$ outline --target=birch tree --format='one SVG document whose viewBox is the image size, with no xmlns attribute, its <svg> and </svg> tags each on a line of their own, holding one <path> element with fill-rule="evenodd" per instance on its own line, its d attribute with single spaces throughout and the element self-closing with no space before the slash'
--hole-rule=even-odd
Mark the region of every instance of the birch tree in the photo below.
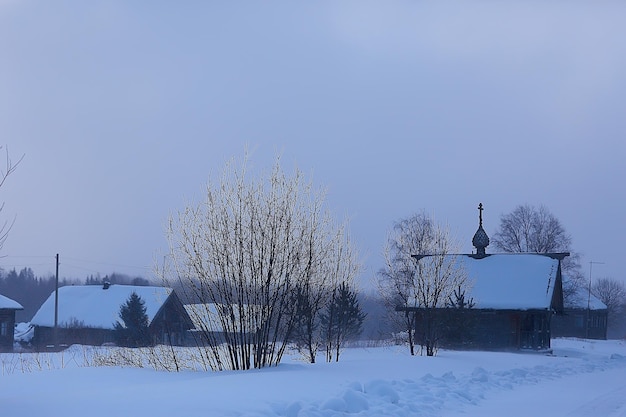
<svg viewBox="0 0 626 417">
<path fill-rule="evenodd" d="M 415 293 L 416 303 L 421 309 L 422 313 L 421 317 L 423 321 L 421 327 L 420 342 L 428 357 L 435 355 L 442 332 L 442 324 L 439 310 L 446 307 L 447 302 L 454 297 L 455 290 L 463 294 L 470 293 L 471 285 L 462 264 L 458 259 L 458 244 L 454 242 L 447 227 L 437 226 L 429 243 L 430 252 L 422 256 L 418 255 L 414 258 L 416 262 Z"/>
<path fill-rule="evenodd" d="M 434 231 L 434 225 L 432 220 L 424 211 L 395 223 L 392 230 L 389 234 L 383 253 L 386 265 L 378 272 L 378 291 L 390 314 L 390 318 L 396 328 L 407 333 L 409 348 L 411 355 L 415 355 L 415 345 L 414 334 L 416 315 L 408 312 L 402 316 L 394 310 L 398 306 L 417 307 L 417 301 L 415 297 L 416 287 L 415 279 L 416 271 L 415 262 L 411 255 L 428 253 L 428 246 Z"/>
<path fill-rule="evenodd" d="M 414 311 L 407 310 L 398 323 L 407 334 L 410 352 L 415 355 L 416 336 L 413 332 L 418 327 L 417 319 L 423 320 L 419 327 L 421 331 L 417 338 L 429 356 L 435 354 L 438 337 L 436 310 L 445 307 L 448 300 L 454 296 L 454 291 L 469 291 L 469 282 L 460 262 L 457 262 L 458 244 L 452 237 L 447 227 L 438 224 L 423 211 L 396 223 L 388 239 L 384 253 L 386 265 L 379 273 L 379 292 L 390 309 L 400 306 L 414 309 Z"/>
<path fill-rule="evenodd" d="M 241 164 L 228 163 L 218 181 L 208 183 L 205 201 L 187 207 L 170 218 L 167 234 L 170 249 L 162 273 L 165 280 L 183 292 L 183 297 L 197 303 L 191 314 L 200 327 L 197 333 L 202 357 L 211 369 L 247 369 L 278 365 L 296 325 L 298 307 L 296 293 L 304 291 L 314 305 L 321 299 L 320 289 L 333 286 L 339 277 L 329 271 L 344 270 L 342 279 L 353 280 L 356 269 L 345 270 L 342 263 L 356 264 L 356 258 L 346 237 L 345 224 L 336 224 L 324 204 L 324 192 L 314 189 L 298 169 L 288 176 L 282 169 L 278 157 L 270 172 L 254 178 L 247 172 L 248 163 L 246 157 Z M 336 253 L 341 250 L 349 259 L 337 260 Z"/>
</svg>

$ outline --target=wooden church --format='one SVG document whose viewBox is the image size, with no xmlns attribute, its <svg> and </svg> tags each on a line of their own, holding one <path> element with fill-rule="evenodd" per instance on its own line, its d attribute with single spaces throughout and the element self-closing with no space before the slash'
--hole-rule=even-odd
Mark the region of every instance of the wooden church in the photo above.
<svg viewBox="0 0 626 417">
<path fill-rule="evenodd" d="M 479 207 L 479 227 L 472 240 L 476 252 L 472 254 L 444 255 L 426 255 L 416 254 L 412 256 L 419 262 L 428 256 L 444 256 L 447 262 L 452 262 L 465 273 L 470 284 L 463 295 L 465 303 L 450 303 L 445 307 L 426 309 L 416 304 L 399 306 L 397 310 L 416 315 L 415 337 L 418 344 L 425 344 L 424 338 L 433 337 L 432 329 L 426 332 L 428 326 L 436 326 L 436 345 L 445 348 L 491 350 L 521 350 L 544 351 L 550 350 L 551 330 L 551 321 L 555 312 L 563 312 L 563 302 L 561 262 L 570 253 L 519 253 L 489 254 L 485 252 L 490 240 L 482 226 L 482 203 Z"/>
</svg>

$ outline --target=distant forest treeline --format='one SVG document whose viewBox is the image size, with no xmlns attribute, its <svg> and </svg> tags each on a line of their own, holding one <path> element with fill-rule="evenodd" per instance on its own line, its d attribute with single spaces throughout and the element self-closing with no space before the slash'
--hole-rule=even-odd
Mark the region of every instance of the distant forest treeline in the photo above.
<svg viewBox="0 0 626 417">
<path fill-rule="evenodd" d="M 20 303 L 25 309 L 16 312 L 16 322 L 29 322 L 40 307 L 55 289 L 55 276 L 39 277 L 36 276 L 31 268 L 24 268 L 18 272 L 14 269 L 7 271 L 0 269 L 0 294 L 10 298 Z M 149 280 L 139 277 L 131 277 L 127 275 L 118 273 L 113 273 L 103 277 L 91 275 L 83 279 L 78 279 L 59 278 L 59 287 L 70 285 L 100 285 L 105 281 L 115 284 L 150 285 Z"/>
</svg>

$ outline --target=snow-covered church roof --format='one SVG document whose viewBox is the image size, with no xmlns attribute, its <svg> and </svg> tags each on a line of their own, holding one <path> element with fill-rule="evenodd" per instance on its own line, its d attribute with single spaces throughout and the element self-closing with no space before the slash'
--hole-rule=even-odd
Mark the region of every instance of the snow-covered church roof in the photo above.
<svg viewBox="0 0 626 417">
<path fill-rule="evenodd" d="M 460 255 L 458 261 L 465 271 L 469 282 L 469 288 L 465 298 L 472 297 L 476 308 L 491 309 L 514 309 L 518 310 L 539 309 L 551 309 L 552 298 L 557 278 L 559 260 L 549 256 L 539 254 L 513 253 L 511 254 L 495 254 L 482 257 L 474 257 L 466 255 Z"/>
<path fill-rule="evenodd" d="M 489 244 L 489 239 L 483 228 L 482 212 L 484 208 L 481 202 L 478 207 L 479 213 L 479 227 L 472 241 L 476 249 L 476 255 L 458 255 L 453 258 L 467 274 L 469 281 L 469 288 L 466 294 L 466 299 L 473 298 L 475 308 L 490 309 L 511 309 L 520 310 L 561 308 L 561 305 L 552 306 L 553 294 L 558 285 L 562 304 L 562 285 L 559 268 L 559 262 L 568 253 L 552 254 L 522 253 L 486 254 L 486 248 Z"/>
<path fill-rule="evenodd" d="M 464 289 L 464 297 L 466 301 L 473 301 L 473 309 L 523 310 L 545 310 L 561 307 L 552 305 L 553 295 L 556 288 L 561 285 L 559 274 L 559 257 L 548 254 L 507 253 L 477 256 L 468 254 L 444 255 L 445 262 L 454 263 L 455 274 L 463 274 L 466 279 L 466 285 Z M 411 308 L 420 308 L 416 299 L 411 299 L 406 307 Z M 449 300 L 439 300 L 444 303 Z M 417 262 L 429 262 L 421 260 Z M 456 290 L 455 287 L 448 290 Z"/>
<path fill-rule="evenodd" d="M 1 295 L 0 296 L 0 309 L 22 310 L 23 308 L 24 307 L 17 302 L 5 296 Z"/>
<path fill-rule="evenodd" d="M 74 325 L 78 323 L 83 327 L 114 329 L 114 322 L 121 322 L 119 317 L 120 307 L 127 302 L 130 295 L 134 292 L 144 301 L 149 322 L 151 322 L 172 292 L 172 289 L 163 287 L 119 285 L 102 286 L 96 285 L 88 285 L 84 286 L 65 286 L 58 289 L 58 325 L 62 327 Z M 55 294 L 53 291 L 48 299 L 44 302 L 31 321 L 32 325 L 50 327 L 54 327 L 55 303 Z"/>
</svg>

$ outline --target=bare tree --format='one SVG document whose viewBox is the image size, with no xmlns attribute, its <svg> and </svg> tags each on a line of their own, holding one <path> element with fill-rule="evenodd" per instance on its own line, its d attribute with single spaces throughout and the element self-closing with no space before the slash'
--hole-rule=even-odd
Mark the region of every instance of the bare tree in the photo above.
<svg viewBox="0 0 626 417">
<path fill-rule="evenodd" d="M 438 332 L 436 320 L 436 310 L 444 307 L 450 298 L 454 296 L 454 290 L 466 291 L 470 285 L 460 262 L 457 262 L 458 244 L 453 240 L 447 227 L 436 224 L 429 216 L 422 212 L 396 223 L 385 248 L 386 265 L 379 273 L 379 291 L 386 304 L 393 309 L 398 306 L 409 307 L 422 311 L 419 315 L 408 310 L 402 320 L 401 326 L 407 332 L 411 354 L 415 354 L 415 336 L 413 332 L 417 325 L 416 321 L 418 317 L 422 320 L 420 324 L 421 334 L 417 335 L 421 345 L 426 348 L 427 355 L 434 355 L 438 338 Z"/>
<path fill-rule="evenodd" d="M 417 302 L 423 313 L 423 317 L 421 341 L 422 347 L 426 349 L 427 356 L 433 356 L 437 349 L 441 332 L 440 328 L 442 324 L 438 313 L 454 295 L 455 289 L 464 294 L 469 293 L 471 286 L 461 262 L 457 259 L 458 255 L 458 244 L 451 239 L 449 228 L 438 226 L 435 230 L 431 244 L 432 253 L 420 259 L 416 258 L 417 270 L 416 281 L 417 285 L 416 294 Z"/>
<path fill-rule="evenodd" d="M 520 205 L 510 213 L 501 216 L 499 229 L 495 234 L 492 240 L 496 247 L 502 251 L 516 253 L 520 252 L 545 253 L 562 251 L 571 247 L 571 238 L 559 221 L 545 206 L 536 207 L 528 205 Z"/>
<path fill-rule="evenodd" d="M 313 189 L 297 169 L 290 177 L 282 171 L 278 157 L 270 173 L 255 180 L 248 178 L 246 157 L 240 167 L 229 162 L 217 184 L 209 183 L 204 203 L 189 206 L 170 219 L 167 233 L 170 251 L 168 261 L 160 273 L 168 284 L 182 289 L 184 298 L 193 300 L 201 306 L 196 320 L 201 322 L 200 335 L 204 358 L 212 369 L 246 369 L 275 365 L 279 363 L 293 332 L 297 315 L 296 295 L 299 290 L 310 295 L 335 284 L 334 280 L 352 280 L 357 269 L 345 266 L 358 264 L 346 237 L 345 226 L 335 224 L 324 205 L 324 194 Z M 308 300 L 315 302 L 319 294 Z"/>
<path fill-rule="evenodd" d="M 0 168 L 0 188 L 3 186 L 8 176 L 12 174 L 17 168 L 17 167 L 24 157 L 23 155 L 15 162 L 12 161 L 9 154 L 8 148 L 5 148 L 5 161 L 3 169 Z M 10 222 L 5 220 L 0 227 L 0 250 L 3 246 L 13 225 L 14 220 Z M 0 205 L 0 212 L 2 212 L 4 208 L 4 201 Z M 0 151 L 4 148 L 0 145 Z"/>
<path fill-rule="evenodd" d="M 427 253 L 428 244 L 433 233 L 434 226 L 432 220 L 424 211 L 399 221 L 395 223 L 389 235 L 384 249 L 385 267 L 378 272 L 378 291 L 390 314 L 390 318 L 399 331 L 407 331 L 407 338 L 411 355 L 415 355 L 415 345 L 414 332 L 416 315 L 407 312 L 404 316 L 398 315 L 394 308 L 398 306 L 410 306 L 417 307 L 417 300 L 415 296 L 415 281 L 416 268 L 412 255 L 417 254 Z"/>
<path fill-rule="evenodd" d="M 591 289 L 592 294 L 602 301 L 607 307 L 608 313 L 611 315 L 616 313 L 626 302 L 626 288 L 622 282 L 609 278 L 601 278 L 596 280 Z"/>
<path fill-rule="evenodd" d="M 570 256 L 561 261 L 563 273 L 569 279 L 563 283 L 564 299 L 568 300 L 575 296 L 578 289 L 585 287 L 585 279 L 581 269 L 579 254 L 572 252 L 571 247 L 572 239 L 558 219 L 544 206 L 535 207 L 530 205 L 519 205 L 510 213 L 501 216 L 499 228 L 493 236 L 492 241 L 496 248 L 504 252 L 519 253 L 539 253 L 570 252 Z"/>
<path fill-rule="evenodd" d="M 626 333 L 626 288 L 623 282 L 610 278 L 603 277 L 596 280 L 591 287 L 591 293 L 603 302 L 607 307 L 607 337 L 612 338 L 623 338 Z"/>
</svg>

